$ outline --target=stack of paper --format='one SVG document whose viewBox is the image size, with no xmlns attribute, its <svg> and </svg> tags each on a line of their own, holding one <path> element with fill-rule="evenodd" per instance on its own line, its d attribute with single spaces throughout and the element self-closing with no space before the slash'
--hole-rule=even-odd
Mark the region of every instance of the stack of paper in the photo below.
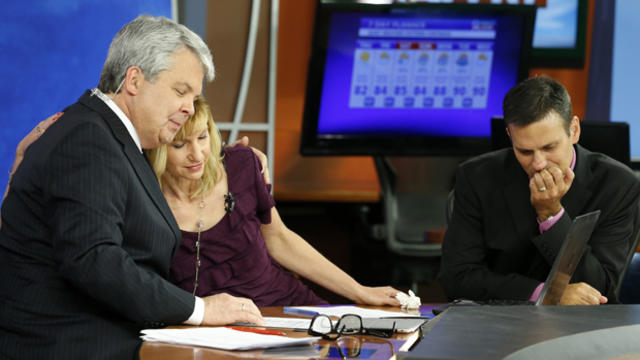
<svg viewBox="0 0 640 360">
<path fill-rule="evenodd" d="M 195 328 L 173 329 L 146 329 L 141 331 L 141 338 L 145 341 L 156 341 L 176 344 L 208 347 L 226 350 L 243 350 L 260 349 L 303 344 L 307 344 L 319 339 L 319 337 L 314 337 L 292 338 L 284 336 L 259 334 L 255 333 L 240 331 L 222 327 L 193 327 Z"/>
<path fill-rule="evenodd" d="M 277 328 L 292 329 L 300 331 L 306 331 L 310 328 L 311 318 L 297 318 L 275 317 L 263 317 L 266 323 L 264 327 Z M 256 326 L 251 324 L 247 324 L 250 325 Z"/>
</svg>

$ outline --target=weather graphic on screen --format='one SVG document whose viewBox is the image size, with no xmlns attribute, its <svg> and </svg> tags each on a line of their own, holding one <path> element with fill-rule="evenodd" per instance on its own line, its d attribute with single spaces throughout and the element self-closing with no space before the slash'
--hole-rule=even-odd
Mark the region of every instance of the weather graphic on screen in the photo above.
<svg viewBox="0 0 640 360">
<path fill-rule="evenodd" d="M 432 20 L 414 19 L 362 18 L 354 48 L 349 108 L 377 108 L 381 109 L 406 108 L 462 109 L 482 109 L 486 107 L 492 64 L 496 24 L 495 20 L 436 19 Z"/>
</svg>

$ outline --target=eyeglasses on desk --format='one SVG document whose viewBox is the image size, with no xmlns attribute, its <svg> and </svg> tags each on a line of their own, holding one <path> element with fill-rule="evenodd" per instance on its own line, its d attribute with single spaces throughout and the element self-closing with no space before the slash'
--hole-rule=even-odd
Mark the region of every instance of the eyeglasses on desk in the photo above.
<svg viewBox="0 0 640 360">
<path fill-rule="evenodd" d="M 344 335 L 370 335 L 388 338 L 394 334 L 395 330 L 395 323 L 394 321 L 391 328 L 383 329 L 364 328 L 363 325 L 362 319 L 359 315 L 353 314 L 344 314 L 340 319 L 335 322 L 327 315 L 319 314 L 312 318 L 308 332 L 308 334 L 315 336 L 320 336 L 324 339 L 331 340 L 335 340 Z"/>
</svg>

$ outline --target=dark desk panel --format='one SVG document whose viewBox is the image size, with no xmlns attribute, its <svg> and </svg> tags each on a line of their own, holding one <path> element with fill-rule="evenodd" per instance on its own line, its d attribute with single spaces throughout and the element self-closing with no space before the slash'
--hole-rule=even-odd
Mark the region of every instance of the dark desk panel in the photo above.
<svg viewBox="0 0 640 360">
<path fill-rule="evenodd" d="M 640 324 L 640 305 L 607 305 L 601 306 L 468 306 L 451 308 L 442 314 L 433 327 L 405 359 L 500 359 L 516 351 L 539 342 L 588 331 L 627 325 Z"/>
</svg>

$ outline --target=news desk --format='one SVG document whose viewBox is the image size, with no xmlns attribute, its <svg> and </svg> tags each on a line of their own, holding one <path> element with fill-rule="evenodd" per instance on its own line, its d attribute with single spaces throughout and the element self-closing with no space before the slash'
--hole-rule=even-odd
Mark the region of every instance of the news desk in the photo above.
<svg viewBox="0 0 640 360">
<path fill-rule="evenodd" d="M 411 334 L 396 334 L 391 338 L 383 338 L 372 336 L 356 335 L 342 336 L 339 345 L 337 341 L 319 340 L 308 346 L 245 351 L 227 351 L 201 347 L 176 345 L 156 342 L 144 342 L 140 351 L 140 360 L 165 360 L 188 359 L 198 360 L 219 359 L 259 359 L 263 358 L 276 359 L 342 359 L 340 351 L 349 359 L 356 358 L 375 360 L 387 360 L 399 354 L 403 345 L 412 343 L 418 335 L 417 331 Z M 276 317 L 299 317 L 299 315 L 284 314 L 282 307 L 265 307 L 260 309 L 263 316 Z M 310 336 L 305 332 L 284 330 L 287 336 L 296 337 L 303 337 Z M 423 305 L 420 309 L 421 313 L 430 314 L 433 305 Z M 363 306 L 365 308 L 393 311 L 400 308 Z M 336 347 L 340 345 L 340 350 Z"/>
<path fill-rule="evenodd" d="M 505 359 L 510 360 L 533 359 L 614 359 L 618 360 L 640 359 L 640 305 L 628 305 L 574 306 L 465 306 L 453 307 L 432 320 L 424 328 L 431 328 L 408 355 L 399 355 L 397 359 Z"/>
<path fill-rule="evenodd" d="M 422 359 L 498 359 L 517 360 L 540 359 L 611 359 L 619 360 L 640 359 L 640 305 L 568 306 L 462 306 L 449 309 L 423 326 L 425 331 L 424 338 L 414 346 L 410 352 L 401 351 L 402 347 L 413 343 L 418 334 L 397 334 L 389 339 L 370 336 L 343 336 L 344 340 L 339 344 L 334 341 L 320 340 L 305 348 L 285 348 L 247 351 L 224 351 L 206 348 L 149 342 L 143 343 L 140 353 L 141 360 L 170 359 L 249 359 L 253 358 L 288 359 L 338 359 L 342 358 L 337 346 L 342 347 L 345 358 L 354 359 L 386 360 L 394 358 L 399 360 Z M 283 313 L 282 307 L 260 308 L 264 316 L 294 316 Z M 434 304 L 421 306 L 420 313 L 429 314 Z M 304 332 L 287 332 L 287 336 L 298 337 L 309 336 Z M 394 308 L 368 307 L 389 310 Z"/>
</svg>

